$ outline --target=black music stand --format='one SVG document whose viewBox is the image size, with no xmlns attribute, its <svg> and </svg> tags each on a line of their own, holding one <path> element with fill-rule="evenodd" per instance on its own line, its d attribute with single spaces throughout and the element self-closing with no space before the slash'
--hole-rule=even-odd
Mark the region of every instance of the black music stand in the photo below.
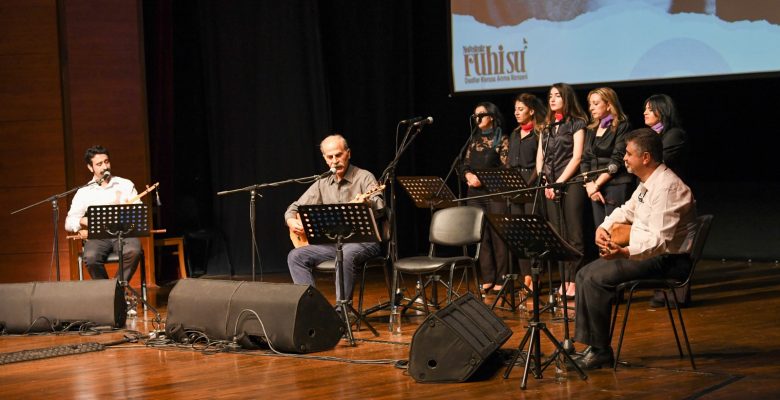
<svg viewBox="0 0 780 400">
<path fill-rule="evenodd" d="M 130 286 L 128 281 L 124 280 L 124 260 L 123 255 L 124 239 L 130 237 L 142 237 L 149 236 L 150 230 L 147 205 L 143 204 L 121 204 L 119 205 L 105 205 L 89 206 L 86 213 L 88 220 L 88 239 L 117 239 L 119 244 L 118 275 L 120 285 L 131 292 L 136 298 L 140 298 L 143 304 L 154 312 L 156 321 L 160 321 L 161 317 L 159 312 L 146 301 L 145 296 L 140 295 L 135 289 Z"/>
<path fill-rule="evenodd" d="M 511 203 L 517 203 L 534 202 L 535 191 L 529 189 L 528 185 L 522 176 L 519 170 L 503 168 L 492 168 L 472 171 L 478 178 L 484 188 L 488 193 L 495 194 L 510 191 L 520 191 L 517 193 L 500 196 L 506 201 L 507 212 L 511 206 Z M 515 286 L 514 282 L 520 278 L 518 274 L 514 272 L 514 264 L 511 255 L 508 258 L 508 272 L 503 278 L 502 287 L 491 305 L 491 309 L 495 309 L 500 299 L 509 304 L 509 311 L 514 312 L 518 307 L 515 301 Z M 527 287 L 521 281 L 520 285 L 530 293 L 531 289 Z"/>
<path fill-rule="evenodd" d="M 397 180 L 412 199 L 418 208 L 430 208 L 431 210 L 452 207 L 457 205 L 454 201 L 456 197 L 440 177 L 436 176 L 404 176 L 396 178 Z"/>
<path fill-rule="evenodd" d="M 577 259 L 583 255 L 562 239 L 545 219 L 537 215 L 488 215 L 488 219 L 495 229 L 508 245 L 511 251 L 519 258 L 524 258 L 532 260 L 532 276 L 535 287 L 539 287 L 539 278 L 540 272 L 539 261 L 569 261 Z M 525 390 L 532 357 L 534 361 L 533 371 L 535 378 L 540 379 L 545 368 L 561 354 L 571 362 L 583 380 L 587 379 L 587 375 L 574 361 L 569 353 L 565 351 L 561 343 L 550 333 L 545 324 L 539 321 L 539 291 L 533 291 L 533 315 L 529 323 L 527 332 L 519 344 L 518 349 L 503 376 L 507 379 L 514 365 L 522 354 L 523 345 L 529 342 L 525 360 L 525 368 L 520 388 Z M 543 332 L 557 349 L 546 362 L 541 363 L 540 332 Z"/>
<path fill-rule="evenodd" d="M 310 244 L 336 244 L 336 269 L 340 278 L 338 283 L 343 299 L 337 299 L 337 307 L 341 309 L 342 315 L 346 328 L 347 337 L 350 345 L 354 347 L 355 343 L 349 319 L 350 312 L 357 316 L 358 320 L 363 322 L 375 336 L 379 336 L 378 332 L 370 325 L 363 315 L 357 312 L 351 305 L 351 300 L 347 300 L 344 285 L 343 260 L 343 243 L 380 242 L 380 234 L 371 207 L 364 203 L 348 203 L 344 204 L 300 205 L 298 211 L 305 234 Z"/>
</svg>

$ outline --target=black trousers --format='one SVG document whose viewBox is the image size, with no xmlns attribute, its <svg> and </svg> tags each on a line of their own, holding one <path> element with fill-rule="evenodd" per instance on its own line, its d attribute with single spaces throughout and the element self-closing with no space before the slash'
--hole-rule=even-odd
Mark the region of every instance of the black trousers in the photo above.
<svg viewBox="0 0 780 400">
<path fill-rule="evenodd" d="M 90 275 L 93 279 L 108 279 L 108 275 L 104 265 L 106 259 L 111 252 L 119 253 L 119 243 L 117 239 L 90 239 L 85 242 L 84 251 L 84 256 L 88 271 Z M 123 273 L 124 281 L 129 281 L 136 269 L 142 253 L 139 238 L 124 238 L 123 255 Z M 116 272 L 118 277 L 119 271 Z"/>
<path fill-rule="evenodd" d="M 689 273 L 691 266 L 691 261 L 688 254 L 667 254 L 640 261 L 624 259 L 608 260 L 600 258 L 588 264 L 579 270 L 576 276 L 576 327 L 574 340 L 583 343 L 602 349 L 610 347 L 609 338 L 612 306 L 616 286 L 621 283 L 637 279 L 656 278 L 663 278 L 684 279 Z"/>
<path fill-rule="evenodd" d="M 487 220 L 481 242 L 481 246 L 479 258 L 480 269 L 483 283 L 500 283 L 503 276 L 508 273 L 508 263 L 507 246 Z M 482 208 L 488 214 L 503 214 L 507 213 L 505 201 L 501 200 L 492 200 L 486 198 L 467 201 L 468 205 Z"/>
<path fill-rule="evenodd" d="M 583 217 L 586 198 L 587 194 L 581 183 L 573 183 L 564 187 L 559 196 L 561 196 L 560 201 L 553 201 L 545 199 L 546 217 L 562 237 L 573 247 L 584 254 L 585 248 L 583 238 Z M 566 262 L 564 265 L 564 272 L 565 276 L 561 279 L 567 282 L 572 282 L 577 271 L 582 263 L 582 259 L 572 262 Z"/>
</svg>

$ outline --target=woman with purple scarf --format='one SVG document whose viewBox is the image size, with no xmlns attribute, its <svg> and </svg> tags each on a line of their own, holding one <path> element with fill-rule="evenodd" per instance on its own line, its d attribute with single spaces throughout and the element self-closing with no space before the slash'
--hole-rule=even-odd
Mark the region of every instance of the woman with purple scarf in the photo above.
<svg viewBox="0 0 780 400">
<path fill-rule="evenodd" d="M 589 181 L 585 183 L 586 192 L 591 201 L 595 226 L 599 226 L 612 211 L 626 202 L 635 188 L 633 176 L 626 171 L 623 161 L 626 147 L 624 136 L 630 129 L 630 124 L 627 117 L 623 111 L 617 95 L 613 89 L 606 87 L 591 90 L 587 97 L 592 121 L 587 127 L 582 161 L 579 169 L 584 173 L 595 170 L 607 168 L 611 165 L 617 166 L 615 173 L 604 172 L 596 176 L 591 176 Z"/>
<path fill-rule="evenodd" d="M 663 144 L 663 163 L 671 169 L 677 175 L 686 182 L 687 168 L 688 137 L 686 132 L 680 127 L 680 123 L 677 111 L 674 102 L 668 95 L 662 94 L 656 94 L 649 97 L 645 102 L 645 108 L 643 113 L 645 125 L 646 125 L 661 135 Z"/>
</svg>

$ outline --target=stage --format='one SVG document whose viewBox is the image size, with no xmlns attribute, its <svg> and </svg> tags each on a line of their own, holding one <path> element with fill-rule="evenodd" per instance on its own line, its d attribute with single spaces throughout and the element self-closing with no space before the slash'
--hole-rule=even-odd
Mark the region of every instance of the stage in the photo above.
<svg viewBox="0 0 780 400">
<path fill-rule="evenodd" d="M 413 333 L 425 317 L 409 312 L 403 321 L 401 336 L 389 334 L 386 311 L 373 315 L 369 320 L 381 334 L 375 338 L 366 328 L 356 333 L 357 345 L 351 348 L 344 339 L 332 350 L 296 356 L 281 356 L 262 351 L 216 352 L 203 346 L 153 347 L 140 342 L 108 346 L 101 351 L 0 365 L 0 398 L 257 398 L 292 399 L 303 398 L 498 398 L 663 398 L 678 399 L 773 398 L 780 392 L 780 325 L 777 319 L 780 302 L 780 265 L 734 261 L 704 260 L 698 265 L 693 288 L 693 307 L 682 310 L 698 369 L 693 371 L 688 358 L 679 359 L 665 309 L 656 310 L 648 308 L 649 293 L 641 292 L 635 298 L 621 356 L 628 364 L 617 368 L 588 371 L 588 380 L 581 380 L 571 367 L 564 381 L 556 381 L 553 366 L 545 370 L 543 379 L 529 378 L 527 390 L 519 390 L 524 365 L 516 365 L 508 379 L 503 379 L 503 365 L 486 379 L 461 383 L 416 383 L 394 360 L 407 360 Z M 121 339 L 130 332 L 124 330 L 84 337 L 74 333 L 0 337 L 0 352 L 5 353 L 83 342 L 107 343 Z M 502 354 L 516 349 L 525 332 L 526 311 L 495 311 L 513 331 L 513 335 L 502 347 Z M 367 278 L 367 307 L 388 299 L 381 273 Z M 151 313 L 147 312 L 128 320 L 127 328 L 146 334 L 153 330 Z M 151 300 L 165 315 L 169 286 L 151 292 Z M 318 278 L 318 289 L 333 303 L 334 295 L 331 275 Z M 562 325 L 546 313 L 541 316 L 558 340 L 563 336 Z M 289 275 L 266 275 L 266 281 L 289 282 Z M 545 355 L 553 349 L 544 337 L 541 342 Z"/>
</svg>

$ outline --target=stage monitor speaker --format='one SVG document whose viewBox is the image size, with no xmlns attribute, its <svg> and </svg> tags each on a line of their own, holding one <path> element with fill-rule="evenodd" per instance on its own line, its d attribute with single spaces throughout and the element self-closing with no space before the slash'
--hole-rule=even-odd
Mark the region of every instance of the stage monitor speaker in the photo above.
<svg viewBox="0 0 780 400">
<path fill-rule="evenodd" d="M 484 304 L 470 293 L 458 298 L 444 308 L 429 316 L 416 330 L 411 343 L 408 369 L 411 376 L 418 382 L 464 382 L 498 349 L 511 337 L 512 331 Z"/>
<path fill-rule="evenodd" d="M 185 279 L 178 282 L 169 295 L 166 325 L 166 334 L 175 340 L 187 332 L 196 331 L 205 333 L 210 339 L 221 340 L 251 337 L 253 343 L 260 344 L 267 341 L 277 351 L 304 353 L 333 349 L 343 335 L 344 326 L 335 310 L 319 291 L 307 285 L 213 280 L 209 279 Z M 257 321 L 258 316 L 263 326 Z M 246 343 L 239 339 L 239 344 Z"/>
<path fill-rule="evenodd" d="M 122 290 L 116 279 L 106 280 L 43 282 L 0 284 L 0 324 L 4 324 L 6 333 L 21 333 L 50 331 L 54 325 L 80 321 L 93 323 L 99 326 L 124 327 L 126 320 L 126 305 Z"/>
</svg>

